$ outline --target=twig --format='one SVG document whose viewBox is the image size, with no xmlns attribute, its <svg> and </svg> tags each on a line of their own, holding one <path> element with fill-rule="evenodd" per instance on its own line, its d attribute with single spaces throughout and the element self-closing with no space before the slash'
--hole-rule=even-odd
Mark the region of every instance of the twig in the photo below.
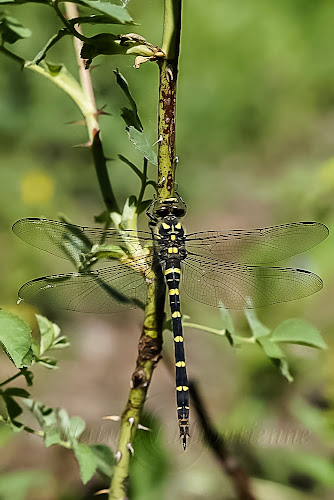
<svg viewBox="0 0 334 500">
<path fill-rule="evenodd" d="M 178 65 L 181 25 L 181 12 L 182 0 L 165 0 L 164 5 L 164 30 L 162 46 L 162 50 L 165 54 L 165 59 L 159 62 L 160 73 L 159 88 L 159 103 L 158 136 L 160 139 L 158 145 L 158 185 L 157 189 L 159 198 L 163 199 L 173 196 L 175 183 L 175 170 L 176 166 L 175 151 L 175 125 L 176 103 L 176 89 Z"/>
<path fill-rule="evenodd" d="M 205 441 L 207 445 L 215 455 L 226 474 L 230 477 L 232 481 L 239 500 L 256 500 L 250 490 L 250 482 L 246 473 L 240 465 L 235 457 L 231 455 L 224 439 L 216 430 L 212 424 L 207 413 L 195 383 L 192 380 L 189 384 L 189 389 L 192 402 L 198 416 L 201 427 L 203 431 Z"/>
<path fill-rule="evenodd" d="M 84 114 L 90 142 L 88 144 L 92 152 L 95 168 L 99 184 L 105 205 L 109 213 L 115 212 L 119 213 L 119 208 L 111 186 L 107 168 L 107 161 L 104 153 L 100 135 L 100 128 L 98 120 L 99 111 L 96 105 L 95 97 L 91 77 L 90 69 L 85 69 L 85 64 L 80 55 L 83 43 L 74 35 L 73 40 L 76 57 L 79 70 L 79 76 L 82 88 L 87 100 L 91 103 L 92 112 Z M 69 19 L 78 17 L 78 11 L 75 3 L 65 2 L 65 9 L 66 15 Z M 79 25 L 77 32 L 81 35 L 81 29 Z"/>
</svg>

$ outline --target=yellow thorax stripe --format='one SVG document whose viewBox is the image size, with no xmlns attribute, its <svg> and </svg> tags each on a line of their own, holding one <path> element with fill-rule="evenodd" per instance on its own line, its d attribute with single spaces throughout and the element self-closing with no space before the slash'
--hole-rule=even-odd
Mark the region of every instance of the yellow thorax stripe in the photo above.
<svg viewBox="0 0 334 500">
<path fill-rule="evenodd" d="M 167 275 L 170 273 L 176 273 L 180 274 L 181 272 L 182 271 L 178 268 L 168 268 L 170 269 L 166 269 L 164 274 Z"/>
<path fill-rule="evenodd" d="M 166 223 L 163 222 L 162 225 L 163 228 L 167 230 L 168 229 L 170 229 L 170 225 Z"/>
<path fill-rule="evenodd" d="M 175 336 L 174 338 L 174 342 L 183 342 L 183 337 L 181 336 Z"/>
<path fill-rule="evenodd" d="M 180 392 L 183 391 L 188 391 L 189 387 L 188 389 L 188 386 L 179 386 L 175 388 L 177 389 L 176 390 Z"/>
<path fill-rule="evenodd" d="M 175 226 L 175 228 L 179 230 L 180 229 L 182 228 L 181 223 L 177 223 Z"/>
<path fill-rule="evenodd" d="M 172 317 L 174 318 L 181 317 L 181 313 L 178 311 L 176 311 L 172 313 Z"/>
<path fill-rule="evenodd" d="M 169 291 L 169 295 L 179 295 L 179 290 L 177 289 L 170 289 Z"/>
</svg>

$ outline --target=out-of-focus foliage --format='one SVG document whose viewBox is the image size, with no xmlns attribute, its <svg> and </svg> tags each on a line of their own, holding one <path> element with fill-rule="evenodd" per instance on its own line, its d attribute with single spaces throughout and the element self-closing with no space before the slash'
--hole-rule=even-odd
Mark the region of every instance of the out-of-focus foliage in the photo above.
<svg viewBox="0 0 334 500">
<path fill-rule="evenodd" d="M 177 182 L 189 208 L 187 220 L 188 230 L 258 227 L 298 220 L 319 220 L 333 228 L 334 210 L 334 82 L 333 33 L 334 5 L 332 1 L 284 0 L 278 2 L 213 0 L 209 3 L 193 0 L 184 4 L 177 115 L 177 152 L 179 159 Z M 244 345 L 235 353 L 224 339 L 186 329 L 189 374 L 200 382 L 209 410 L 229 444 L 251 475 L 259 478 L 254 487 L 259 499 L 332 499 L 333 457 L 327 443 L 333 440 L 334 362 L 332 297 L 334 288 L 334 240 L 332 236 L 318 248 L 291 260 L 289 264 L 317 271 L 325 280 L 325 290 L 305 300 L 273 307 L 258 313 L 263 324 L 282 341 L 282 331 L 275 330 L 275 326 L 296 316 L 320 329 L 330 349 L 323 353 L 297 344 L 284 349 L 294 381 L 290 385 L 261 352 L 261 346 L 256 349 Z M 19 68 L 19 64 L 1 55 L 0 83 L 1 207 L 0 216 L 1 304 L 31 322 L 32 310 L 15 306 L 17 288 L 30 278 L 72 268 L 15 240 L 10 231 L 13 221 L 25 216 L 45 216 L 53 219 L 63 212 L 75 223 L 93 225 L 93 216 L 102 212 L 103 207 L 88 150 L 71 147 L 86 142 L 86 129 L 72 123 L 82 118 L 75 105 L 63 92 L 41 76 Z M 63 355 L 64 376 L 59 383 L 48 374 L 36 389 L 46 398 L 55 396 L 58 405 L 72 408 L 70 413 L 87 415 L 93 427 L 103 414 L 122 411 L 135 355 L 138 334 L 129 334 L 129 324 L 118 318 L 80 320 L 78 316 L 57 315 L 57 322 L 62 321 L 62 330 L 74 336 L 72 355 Z M 99 117 L 114 190 L 122 202 L 138 187 L 138 179 L 117 155 L 136 165 L 152 152 L 151 145 L 156 142 L 157 66 L 148 62 L 136 71 L 129 56 L 97 56 L 92 71 L 98 104 L 112 114 Z M 133 465 L 132 499 L 149 498 L 144 489 L 155 492 L 155 498 L 218 499 L 230 487 L 208 452 L 204 452 L 194 429 L 193 443 L 186 455 L 179 453 L 177 442 L 168 438 L 176 433 L 172 383 L 158 366 L 150 393 L 148 409 L 160 418 L 171 457 L 167 460 L 160 435 L 152 439 L 159 453 L 153 455 L 157 469 L 142 470 L 140 462 Z M 9 437 L 0 427 L 0 439 L 5 445 L 0 465 L 4 471 L 0 486 L 0 497 L 26 498 L 31 484 L 40 487 L 45 482 L 44 454 L 40 456 L 40 443 L 28 439 L 29 451 L 19 444 L 20 435 Z M 4 6 L 9 20 L 0 30 L 15 51 L 31 61 L 61 25 L 52 11 L 42 4 L 33 3 L 18 7 Z M 106 26 L 106 32 L 123 33 L 135 30 L 156 46 L 161 42 L 162 2 L 129 1 L 128 10 L 140 26 Z M 48 448 L 48 464 L 61 484 L 48 483 L 47 498 L 83 498 L 76 464 L 54 449 Z M 66 37 L 46 55 L 48 63 L 63 63 L 75 74 L 76 64 L 70 37 Z M 183 309 L 194 321 L 220 328 L 220 313 L 185 300 Z M 140 120 L 145 129 L 146 141 L 133 121 L 138 115 L 114 77 L 117 66 L 126 79 L 139 108 Z M 251 331 L 243 314 L 233 313 L 237 331 L 249 335 Z M 12 367 L 4 361 L 0 368 L 1 379 L 11 375 Z M 115 442 L 99 428 L 102 442 L 115 447 Z M 95 26 L 82 24 L 86 36 L 95 36 Z M 123 120 L 130 126 L 129 133 L 136 147 L 131 148 Z M 31 469 L 33 464 L 37 471 L 9 472 L 17 468 Z M 170 339 L 166 337 L 166 350 L 172 349 Z M 83 465 L 81 475 L 89 476 Z M 97 463 L 100 450 L 94 451 Z"/>
</svg>

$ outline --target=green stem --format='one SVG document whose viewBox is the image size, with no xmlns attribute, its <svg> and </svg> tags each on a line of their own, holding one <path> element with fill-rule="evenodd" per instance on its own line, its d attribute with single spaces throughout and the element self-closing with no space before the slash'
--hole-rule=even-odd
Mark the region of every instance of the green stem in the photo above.
<svg viewBox="0 0 334 500">
<path fill-rule="evenodd" d="M 175 126 L 176 104 L 176 90 L 178 66 L 181 26 L 181 10 L 182 0 L 165 0 L 164 9 L 164 29 L 162 46 L 162 50 L 166 56 L 164 60 L 159 62 L 160 74 L 159 84 L 158 133 L 159 144 L 158 149 L 158 182 L 157 191 L 158 197 L 162 199 L 170 197 L 174 195 L 176 161 L 175 152 Z"/>
<path fill-rule="evenodd" d="M 11 382 L 16 379 L 22 375 L 24 374 L 21 371 L 17 373 L 13 376 L 4 381 L 5 382 L 0 383 L 0 387 L 2 387 L 7 384 Z"/>
<path fill-rule="evenodd" d="M 73 42 L 79 70 L 79 76 L 83 93 L 89 105 L 90 112 L 84 114 L 90 141 L 89 145 L 92 153 L 97 177 L 104 202 L 108 212 L 120 212 L 117 202 L 112 189 L 107 168 L 107 162 L 104 153 L 100 135 L 100 128 L 98 120 L 99 112 L 96 105 L 90 70 L 85 69 L 84 61 L 80 57 L 82 47 L 82 43 L 77 37 L 73 37 Z M 74 18 L 78 17 L 78 13 L 77 6 L 73 3 L 68 2 L 64 4 L 67 18 Z M 81 34 L 81 30 L 79 26 L 77 33 Z M 65 17 L 66 24 L 69 24 Z"/>
<path fill-rule="evenodd" d="M 156 279 L 148 286 L 148 301 L 145 310 L 145 316 L 143 328 L 138 347 L 138 355 L 135 369 L 132 375 L 131 382 L 131 389 L 129 395 L 127 404 L 121 418 L 121 428 L 120 435 L 116 457 L 117 461 L 114 467 L 113 475 L 109 491 L 109 500 L 123 500 L 126 496 L 128 478 L 130 461 L 133 450 L 133 441 L 139 423 L 154 369 L 161 357 L 165 294 L 158 291 L 164 290 L 164 284 L 160 266 L 155 266 Z"/>
<path fill-rule="evenodd" d="M 183 326 L 186 327 L 193 328 L 210 333 L 211 333 L 222 336 L 226 335 L 226 329 L 221 329 L 223 330 L 216 329 L 202 325 L 194 324 L 196 323 L 182 322 Z M 256 339 L 253 337 L 244 337 L 234 334 L 233 335 L 233 339 L 238 341 L 241 342 L 248 343 L 252 343 L 252 344 L 256 343 Z"/>
</svg>

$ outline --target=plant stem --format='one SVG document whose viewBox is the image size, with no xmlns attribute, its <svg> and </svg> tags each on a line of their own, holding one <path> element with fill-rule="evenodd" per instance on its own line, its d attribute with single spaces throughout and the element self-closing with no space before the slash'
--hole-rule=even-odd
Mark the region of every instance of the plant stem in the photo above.
<svg viewBox="0 0 334 500">
<path fill-rule="evenodd" d="M 100 135 L 100 128 L 98 118 L 100 113 L 96 105 L 95 97 L 91 77 L 90 69 L 85 69 L 84 61 L 80 55 L 82 47 L 82 42 L 77 37 L 73 37 L 73 42 L 79 70 L 79 76 L 82 89 L 88 103 L 90 103 L 90 112 L 84 114 L 89 137 L 89 144 L 93 157 L 96 172 L 103 199 L 108 212 L 120 212 L 119 208 L 111 186 L 106 163 L 107 161 L 104 153 Z M 78 12 L 77 7 L 74 3 L 66 2 L 65 9 L 67 18 L 74 18 L 78 17 Z M 81 34 L 81 29 L 79 26 L 76 31 Z"/>
<path fill-rule="evenodd" d="M 1 383 L 0 382 L 0 387 L 2 387 L 7 384 L 11 382 L 20 376 L 24 374 L 20 371 L 14 375 Z"/>
<path fill-rule="evenodd" d="M 132 444 L 146 398 L 148 389 L 154 369 L 159 360 L 162 347 L 162 337 L 165 295 L 165 285 L 160 264 L 154 260 L 153 269 L 157 278 L 148 286 L 148 296 L 143 329 L 139 344 L 136 368 L 132 376 L 132 386 L 127 404 L 122 416 L 121 432 L 116 457 L 117 462 L 115 466 L 109 492 L 109 500 L 121 500 L 126 498 L 126 493 L 131 453 L 133 452 Z M 165 198 L 173 195 L 174 191 L 175 167 L 176 163 L 174 158 L 175 128 L 176 83 L 179 49 L 181 21 L 181 0 L 165 0 L 163 50 L 166 55 L 166 59 L 159 63 L 160 74 L 158 120 L 159 147 L 158 152 L 158 174 L 157 193 L 160 198 Z"/>
<path fill-rule="evenodd" d="M 231 455 L 224 439 L 213 426 L 207 413 L 202 399 L 194 382 L 189 382 L 189 389 L 194 408 L 195 408 L 199 418 L 199 422 L 203 431 L 203 436 L 207 444 L 215 455 L 225 472 L 231 478 L 239 500 L 256 500 L 250 490 L 249 478 L 234 456 Z"/>
<path fill-rule="evenodd" d="M 166 55 L 165 59 L 158 63 L 160 71 L 159 92 L 158 144 L 158 184 L 157 191 L 158 197 L 164 199 L 174 195 L 176 161 L 175 152 L 175 127 L 176 105 L 176 91 L 181 25 L 181 10 L 182 0 L 165 0 L 164 5 L 164 29 L 162 46 L 162 50 Z"/>
<path fill-rule="evenodd" d="M 133 452 L 133 441 L 140 419 L 153 372 L 161 356 L 162 342 L 162 336 L 164 313 L 164 304 L 165 298 L 164 287 L 164 283 L 160 265 L 154 265 L 154 271 L 156 274 L 156 279 L 148 286 L 148 301 L 145 310 L 145 316 L 143 328 L 138 347 L 138 354 L 136 363 L 136 367 L 131 378 L 131 389 L 129 395 L 127 404 L 121 418 L 121 429 L 114 469 L 109 492 L 109 500 L 121 500 L 126 498 L 127 483 L 129 474 L 129 469 L 130 459 Z"/>
</svg>

